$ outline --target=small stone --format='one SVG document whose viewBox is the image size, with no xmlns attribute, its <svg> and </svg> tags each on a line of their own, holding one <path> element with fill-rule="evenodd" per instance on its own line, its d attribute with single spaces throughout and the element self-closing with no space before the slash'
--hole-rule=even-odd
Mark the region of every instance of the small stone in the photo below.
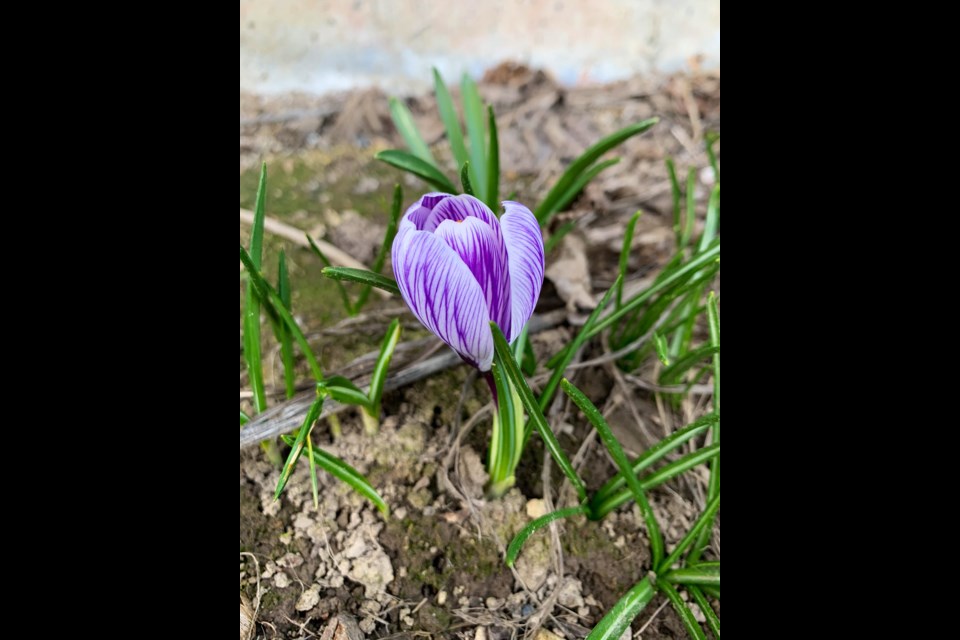
<svg viewBox="0 0 960 640">
<path fill-rule="evenodd" d="M 487 631 L 485 627 L 478 626 L 475 631 L 474 640 L 487 640 L 488 636 Z"/>
<path fill-rule="evenodd" d="M 400 520 L 404 520 L 407 516 L 407 509 L 404 507 L 398 507 L 393 513 L 395 519 Z"/>
<path fill-rule="evenodd" d="M 366 634 L 371 634 L 375 629 L 376 624 L 373 618 L 366 617 L 362 619 L 359 624 L 360 629 Z"/>
<path fill-rule="evenodd" d="M 354 536 L 349 545 L 344 551 L 344 555 L 348 558 L 353 559 L 364 555 L 367 550 L 367 545 L 362 536 Z"/>
<path fill-rule="evenodd" d="M 541 499 L 530 499 L 526 505 L 526 513 L 529 518 L 534 519 L 541 517 L 547 513 L 545 502 Z"/>
<path fill-rule="evenodd" d="M 289 586 L 291 582 L 288 576 L 283 572 L 278 572 L 274 577 L 274 585 L 280 589 L 285 588 Z"/>
<path fill-rule="evenodd" d="M 580 580 L 572 579 L 568 579 L 561 587 L 558 594 L 558 604 L 572 609 L 584 606 L 585 602 L 581 594 L 582 590 L 582 584 Z"/>
<path fill-rule="evenodd" d="M 407 626 L 411 627 L 413 626 L 415 622 L 413 618 L 412 617 L 408 615 L 403 618 L 403 623 Z"/>
<path fill-rule="evenodd" d="M 320 599 L 319 591 L 320 587 L 318 584 L 314 584 L 301 594 L 296 603 L 295 608 L 298 611 L 308 611 L 314 608 L 319 603 Z"/>
<path fill-rule="evenodd" d="M 535 640 L 562 640 L 560 636 L 553 632 L 546 629 L 540 629 L 535 637 Z"/>
<path fill-rule="evenodd" d="M 488 597 L 485 602 L 486 608 L 492 611 L 499 609 L 504 603 L 503 599 L 492 597 Z"/>
<path fill-rule="evenodd" d="M 448 595 L 445 590 L 442 590 L 438 593 L 436 601 L 438 606 L 443 606 L 447 599 Z"/>
<path fill-rule="evenodd" d="M 304 560 L 302 554 L 287 553 L 277 561 L 277 565 L 281 567 L 292 568 L 300 567 Z"/>
</svg>

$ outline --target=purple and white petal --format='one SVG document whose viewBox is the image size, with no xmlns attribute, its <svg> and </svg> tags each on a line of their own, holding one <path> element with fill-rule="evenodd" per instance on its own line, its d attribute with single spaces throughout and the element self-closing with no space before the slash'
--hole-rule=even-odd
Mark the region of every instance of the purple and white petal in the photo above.
<svg viewBox="0 0 960 640">
<path fill-rule="evenodd" d="M 487 319 L 496 321 L 504 333 L 509 335 L 512 317 L 512 306 L 510 301 L 509 270 L 508 258 L 505 246 L 496 229 L 477 217 L 468 217 L 457 221 L 451 219 L 443 220 L 433 234 L 448 244 L 460 257 L 471 271 L 484 293 L 489 314 Z"/>
<path fill-rule="evenodd" d="M 463 220 L 468 217 L 475 217 L 494 228 L 498 237 L 500 236 L 499 222 L 496 216 L 483 202 L 472 196 L 464 194 L 447 198 L 439 201 L 433 206 L 430 214 L 418 228 L 427 231 L 434 231 L 444 220 Z"/>
<path fill-rule="evenodd" d="M 402 218 L 403 222 L 409 220 L 418 229 L 423 229 L 423 223 L 431 213 L 434 207 L 441 201 L 447 198 L 455 197 L 453 195 L 440 192 L 432 192 L 424 195 L 419 200 L 409 207 Z"/>
<path fill-rule="evenodd" d="M 544 276 L 544 247 L 539 224 L 530 210 L 518 202 L 504 201 L 505 214 L 499 219 L 509 263 L 512 313 L 510 332 L 503 331 L 510 342 L 516 339 L 533 312 L 540 294 Z"/>
<path fill-rule="evenodd" d="M 457 253 L 443 240 L 432 233 L 417 230 L 411 225 L 403 225 L 393 242 L 392 257 L 394 273 L 402 295 L 417 318 L 432 332 L 442 339 L 464 359 L 482 371 L 488 371 L 491 367 L 494 349 L 485 294 L 471 271 Z"/>
</svg>

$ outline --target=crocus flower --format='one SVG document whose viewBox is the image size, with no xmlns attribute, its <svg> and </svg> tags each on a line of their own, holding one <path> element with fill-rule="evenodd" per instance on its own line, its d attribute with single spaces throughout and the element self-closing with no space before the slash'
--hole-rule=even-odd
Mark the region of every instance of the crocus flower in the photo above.
<svg viewBox="0 0 960 640">
<path fill-rule="evenodd" d="M 402 217 L 392 248 L 393 270 L 402 296 L 418 319 L 459 354 L 467 362 L 484 372 L 490 370 L 494 353 L 494 344 L 489 322 L 495 320 L 510 343 L 517 337 L 532 314 L 540 293 L 544 275 L 544 247 L 538 222 L 528 208 L 516 202 L 502 202 L 505 212 L 499 219 L 484 203 L 472 196 L 429 192 L 411 206 Z"/>
</svg>

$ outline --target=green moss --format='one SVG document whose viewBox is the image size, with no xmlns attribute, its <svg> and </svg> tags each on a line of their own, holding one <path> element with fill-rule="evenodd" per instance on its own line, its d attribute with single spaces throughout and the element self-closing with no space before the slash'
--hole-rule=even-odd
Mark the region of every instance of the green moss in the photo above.
<svg viewBox="0 0 960 640">
<path fill-rule="evenodd" d="M 328 150 L 309 150 L 266 158 L 268 179 L 268 215 L 279 219 L 294 218 L 298 221 L 321 213 L 326 207 L 339 211 L 350 209 L 385 224 L 389 214 L 389 204 L 394 184 L 400 180 L 399 172 L 373 158 L 376 150 L 339 146 Z M 249 209 L 253 207 L 259 175 L 259 166 L 240 173 L 240 206 Z M 372 179 L 380 184 L 374 189 L 365 186 Z"/>
</svg>

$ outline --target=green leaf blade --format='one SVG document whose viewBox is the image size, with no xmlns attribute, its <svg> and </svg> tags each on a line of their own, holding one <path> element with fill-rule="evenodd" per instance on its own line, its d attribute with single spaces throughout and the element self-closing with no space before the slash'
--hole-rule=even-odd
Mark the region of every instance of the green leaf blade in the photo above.
<svg viewBox="0 0 960 640">
<path fill-rule="evenodd" d="M 417 176 L 443 192 L 452 194 L 458 191 L 450 180 L 433 165 L 409 153 L 398 150 L 385 150 L 376 154 L 375 158 L 402 170 Z"/>
<path fill-rule="evenodd" d="M 513 566 L 523 546 L 532 534 L 553 522 L 560 519 L 570 517 L 577 515 L 586 515 L 586 508 L 584 505 L 557 510 L 540 517 L 531 522 L 518 532 L 508 546 L 505 558 L 505 562 L 508 567 Z"/>
<path fill-rule="evenodd" d="M 321 468 L 350 486 L 358 493 L 371 502 L 381 513 L 385 517 L 389 516 L 389 508 L 383 499 L 364 476 L 351 466 L 341 459 L 326 452 L 320 448 L 315 448 L 313 452 L 315 463 Z M 283 436 L 283 441 L 292 446 L 295 441 L 289 436 Z"/>
<path fill-rule="evenodd" d="M 705 634 L 696 619 L 693 613 L 683 600 L 678 592 L 669 582 L 662 580 L 657 580 L 657 587 L 664 593 L 674 608 L 691 637 L 695 640 L 706 640 Z"/>
<path fill-rule="evenodd" d="M 274 498 L 278 499 L 303 451 L 305 441 L 313 427 L 321 412 L 324 400 L 324 396 L 318 396 L 311 405 L 299 430 L 295 439 L 285 440 L 291 448 L 278 480 Z"/>
<path fill-rule="evenodd" d="M 381 345 L 380 352 L 375 365 L 370 385 L 369 397 L 371 409 L 379 415 L 382 395 L 390 363 L 401 334 L 400 319 L 394 318 L 390 324 Z"/>
<path fill-rule="evenodd" d="M 436 162 L 426 143 L 423 139 L 408 108 L 398 98 L 390 98 L 389 102 L 392 119 L 411 152 L 413 156 L 436 168 Z"/>
<path fill-rule="evenodd" d="M 326 267 L 321 271 L 322 275 L 335 280 L 355 282 L 375 287 L 396 295 L 400 295 L 399 288 L 394 280 L 376 273 L 362 269 L 358 269 L 347 267 Z"/>
<path fill-rule="evenodd" d="M 469 75 L 464 74 L 461 81 L 461 95 L 463 103 L 466 126 L 470 147 L 469 151 L 471 163 L 472 181 L 477 192 L 477 197 L 485 202 L 487 201 L 486 189 L 487 185 L 486 141 L 485 122 L 483 105 L 476 84 Z"/>
<path fill-rule="evenodd" d="M 581 175 L 589 167 L 605 153 L 631 137 L 647 131 L 658 122 L 659 118 L 653 118 L 636 123 L 618 131 L 602 139 L 588 149 L 574 161 L 553 187 L 535 212 L 535 216 L 542 223 L 560 200 Z"/>
<path fill-rule="evenodd" d="M 438 105 L 438 109 L 446 131 L 453 155 L 458 166 L 462 166 L 469 158 L 463 139 L 462 129 L 449 91 L 438 70 L 434 67 L 433 71 L 436 97 Z"/>
<path fill-rule="evenodd" d="M 648 532 L 652 553 L 653 565 L 658 566 L 663 557 L 664 551 L 663 538 L 655 516 L 639 481 L 633 472 L 631 465 L 624 452 L 605 419 L 592 402 L 574 385 L 564 378 L 561 383 L 563 390 L 585 415 L 597 431 L 603 443 L 619 468 L 620 472 L 642 512 Z"/>
<path fill-rule="evenodd" d="M 656 592 L 653 586 L 648 579 L 644 578 L 628 591 L 604 616 L 587 637 L 587 640 L 618 640 L 637 616 L 652 599 Z"/>
<path fill-rule="evenodd" d="M 546 448 L 562 471 L 567 477 L 576 491 L 581 505 L 587 501 L 586 488 L 559 444 L 558 440 L 550 428 L 536 400 L 522 375 L 505 338 L 495 322 L 490 322 L 493 334 L 495 350 L 495 361 L 501 362 L 505 372 L 519 395 L 530 420 L 542 438 Z"/>
<path fill-rule="evenodd" d="M 500 166 L 499 165 L 499 146 L 497 126 L 492 106 L 488 106 L 488 119 L 489 145 L 487 153 L 487 176 L 486 201 L 491 210 L 498 214 L 500 210 L 499 189 Z"/>
</svg>

